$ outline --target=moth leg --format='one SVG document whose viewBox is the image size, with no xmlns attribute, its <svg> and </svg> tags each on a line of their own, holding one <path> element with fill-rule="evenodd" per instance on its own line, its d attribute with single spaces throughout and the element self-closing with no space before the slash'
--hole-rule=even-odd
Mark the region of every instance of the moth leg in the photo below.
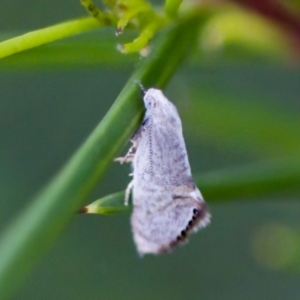
<svg viewBox="0 0 300 300">
<path fill-rule="evenodd" d="M 124 157 L 119 157 L 113 160 L 115 161 L 119 161 L 121 164 L 126 163 L 132 162 L 136 151 L 137 147 L 134 142 L 134 144 L 130 147 L 130 148 L 127 153 Z"/>
<path fill-rule="evenodd" d="M 143 127 L 140 127 L 134 134 L 131 139 L 132 145 L 125 156 L 123 157 L 119 157 L 113 160 L 115 161 L 119 161 L 121 164 L 126 163 L 132 162 L 134 158 L 134 156 L 138 147 L 140 138 L 141 136 L 141 128 Z"/>
<path fill-rule="evenodd" d="M 128 185 L 125 192 L 125 196 L 124 205 L 128 206 L 129 201 L 130 193 L 133 187 L 134 183 L 133 179 Z"/>
</svg>

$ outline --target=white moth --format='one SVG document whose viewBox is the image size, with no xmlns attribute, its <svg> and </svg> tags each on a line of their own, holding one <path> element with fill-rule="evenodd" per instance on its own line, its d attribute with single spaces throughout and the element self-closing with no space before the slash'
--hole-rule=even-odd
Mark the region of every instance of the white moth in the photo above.
<svg viewBox="0 0 300 300">
<path fill-rule="evenodd" d="M 115 159 L 121 163 L 132 162 L 133 168 L 133 179 L 126 189 L 125 205 L 127 205 L 131 188 L 133 191 L 133 210 L 131 222 L 134 239 L 138 252 L 142 255 L 149 253 L 158 254 L 167 252 L 178 245 L 186 243 L 190 232 L 195 232 L 202 227 L 206 226 L 210 221 L 210 216 L 203 197 L 193 181 L 182 131 L 181 121 L 176 108 L 158 89 L 150 88 L 145 93 L 143 98 L 146 110 L 144 121 L 131 140 L 133 144 L 125 157 Z"/>
</svg>

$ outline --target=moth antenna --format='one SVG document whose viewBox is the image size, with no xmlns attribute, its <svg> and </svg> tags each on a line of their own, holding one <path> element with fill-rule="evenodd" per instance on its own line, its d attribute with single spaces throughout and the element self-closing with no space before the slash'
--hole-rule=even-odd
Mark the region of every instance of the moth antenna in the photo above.
<svg viewBox="0 0 300 300">
<path fill-rule="evenodd" d="M 146 90 L 142 84 L 140 80 L 135 80 L 134 82 L 138 85 L 143 93 L 144 94 L 146 94 Z"/>
</svg>

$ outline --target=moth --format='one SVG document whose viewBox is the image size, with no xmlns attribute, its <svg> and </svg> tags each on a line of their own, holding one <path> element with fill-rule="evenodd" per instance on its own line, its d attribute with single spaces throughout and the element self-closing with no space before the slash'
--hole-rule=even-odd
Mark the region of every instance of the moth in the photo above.
<svg viewBox="0 0 300 300">
<path fill-rule="evenodd" d="M 190 232 L 195 232 L 210 223 L 210 215 L 202 195 L 193 180 L 182 130 L 181 120 L 175 106 L 164 95 L 161 90 L 151 88 L 144 92 L 143 100 L 146 110 L 143 122 L 131 139 L 132 145 L 125 157 L 116 158 L 121 163 L 132 163 L 133 171 L 133 178 L 126 190 L 125 197 L 125 204 L 127 206 L 131 189 L 133 194 L 133 210 L 131 218 L 131 223 L 134 240 L 138 251 L 140 255 L 149 254 L 160 254 L 168 252 L 177 246 L 187 243 Z"/>
</svg>

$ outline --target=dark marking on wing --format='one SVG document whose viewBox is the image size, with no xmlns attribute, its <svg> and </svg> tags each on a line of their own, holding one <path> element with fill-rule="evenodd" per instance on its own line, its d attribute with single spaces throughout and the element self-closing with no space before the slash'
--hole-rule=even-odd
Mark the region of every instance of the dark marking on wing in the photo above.
<svg viewBox="0 0 300 300">
<path fill-rule="evenodd" d="M 170 247 L 173 248 L 179 245 L 186 243 L 188 240 L 189 233 L 192 231 L 193 227 L 195 227 L 201 220 L 204 216 L 206 212 L 206 206 L 204 203 L 202 208 L 201 206 L 201 209 L 197 208 L 194 208 L 193 210 L 193 214 L 192 218 L 188 223 L 186 227 L 187 228 L 184 228 L 176 238 L 175 240 L 170 243 Z M 181 200 L 182 199 L 187 198 L 185 197 L 179 196 Z"/>
<path fill-rule="evenodd" d="M 173 198 L 174 200 L 177 199 L 186 199 L 190 198 L 190 196 L 186 196 L 173 194 L 172 196 L 172 200 Z"/>
</svg>

